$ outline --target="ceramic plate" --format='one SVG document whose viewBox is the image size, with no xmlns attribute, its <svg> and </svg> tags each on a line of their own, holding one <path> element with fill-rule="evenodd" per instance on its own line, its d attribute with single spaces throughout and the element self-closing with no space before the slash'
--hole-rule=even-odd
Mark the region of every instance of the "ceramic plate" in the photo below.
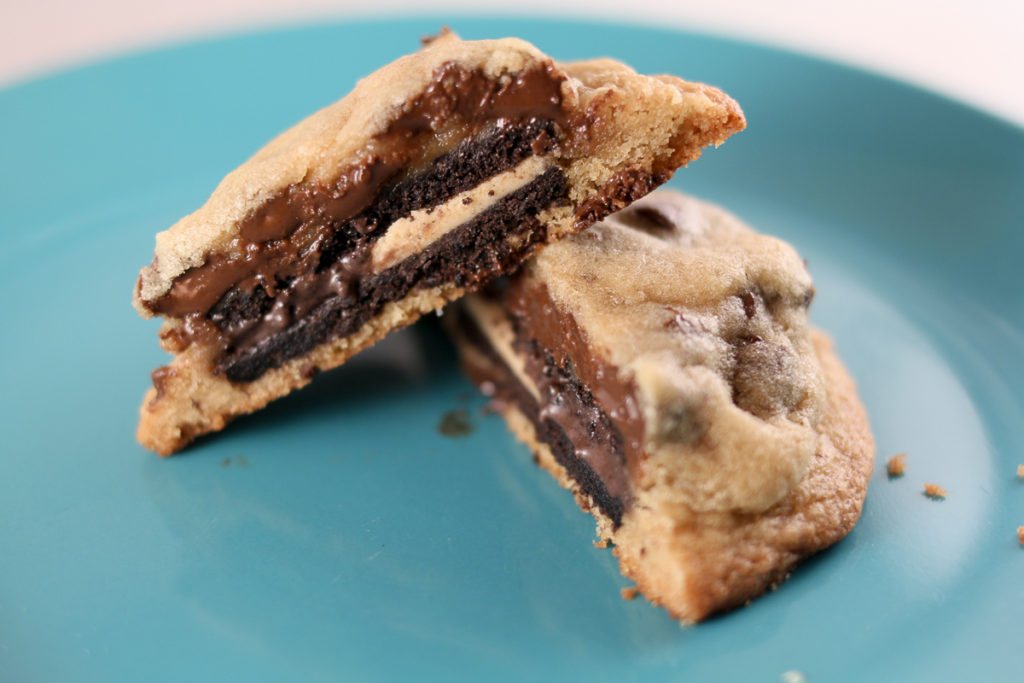
<svg viewBox="0 0 1024 683">
<path fill-rule="evenodd" d="M 4 300 L 0 361 L 0 680 L 11 681 L 506 679 L 772 681 L 797 670 L 809 680 L 1019 680 L 1024 623 L 1024 553 L 1015 530 L 1024 523 L 1024 482 L 1015 473 L 1024 456 L 1024 305 L 1022 300 L 1024 131 L 937 96 L 840 66 L 757 46 L 659 30 L 561 22 L 433 18 L 308 27 L 197 44 L 97 64 L 0 92 L 0 287 Z M 877 437 L 878 457 L 862 521 L 844 542 L 801 566 L 783 586 L 745 609 L 684 629 L 657 607 L 619 597 L 624 581 L 609 550 L 593 547 L 594 524 L 509 435 L 462 376 L 434 319 L 396 335 L 308 388 L 165 461 L 141 449 L 134 440 L 137 409 L 151 369 L 166 361 L 156 342 L 157 323 L 140 320 L 128 303 L 138 268 L 150 260 L 154 234 L 201 204 L 220 178 L 283 128 L 347 92 L 360 76 L 410 50 L 445 22 L 469 38 L 522 35 L 559 59 L 612 55 L 646 72 L 670 72 L 720 85 L 744 105 L 750 128 L 675 176 L 672 185 L 726 205 L 755 226 L 793 242 L 807 259 L 818 288 L 813 319 L 831 333 L 860 386 Z M 884 474 L 885 457 L 909 452 L 907 476 L 890 482 Z M 438 427 L 453 410 L 468 419 L 467 435 L 445 435 Z M 922 496 L 925 480 L 949 490 L 944 502 Z"/>
</svg>

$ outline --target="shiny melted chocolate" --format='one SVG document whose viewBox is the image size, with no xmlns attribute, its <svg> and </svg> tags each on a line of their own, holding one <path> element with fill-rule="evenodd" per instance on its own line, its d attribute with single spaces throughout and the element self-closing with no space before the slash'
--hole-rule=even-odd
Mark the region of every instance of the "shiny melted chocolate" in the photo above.
<svg viewBox="0 0 1024 683">
<path fill-rule="evenodd" d="M 513 348 L 523 359 L 526 373 L 540 397 L 539 402 L 507 365 L 480 330 L 472 317 L 457 309 L 450 314 L 457 317 L 455 333 L 478 352 L 479 358 L 463 353 L 464 366 L 478 386 L 487 384 L 495 402 L 513 405 L 532 423 L 538 440 L 548 445 L 554 458 L 601 511 L 618 527 L 632 499 L 621 433 L 576 373 L 571 363 L 558 364 L 552 351 L 524 333 L 522 321 L 513 321 L 516 334 Z"/>
<path fill-rule="evenodd" d="M 550 63 L 538 68 L 493 79 L 452 62 L 439 67 L 426 91 L 409 103 L 391 125 L 371 142 L 374 153 L 345 170 L 332 185 L 313 183 L 289 186 L 249 214 L 240 224 L 238 236 L 221 252 L 208 255 L 204 263 L 179 276 L 164 296 L 144 303 L 152 312 L 184 320 L 164 335 L 165 345 L 178 352 L 197 340 L 221 346 L 220 369 L 301 321 L 331 300 L 351 301 L 368 276 L 370 246 L 397 220 L 417 210 L 433 207 L 534 155 L 550 154 L 567 126 L 560 88 L 565 77 Z M 442 139 L 467 139 L 431 159 Z M 255 378 L 250 371 L 227 373 L 237 382 Z M 563 188 L 550 195 L 549 203 L 564 201 Z"/>
<path fill-rule="evenodd" d="M 364 261 L 359 250 L 350 252 L 328 269 L 301 275 L 288 291 L 325 291 L 329 293 L 320 304 L 298 316 L 281 303 L 286 297 L 270 300 L 268 314 L 251 320 L 232 332 L 231 339 L 242 340 L 237 345 L 226 347 L 215 367 L 231 380 L 242 382 L 255 380 L 267 370 L 306 353 L 325 341 L 353 333 L 380 311 L 387 302 L 399 300 L 414 288 L 432 288 L 446 283 L 473 290 L 487 278 L 509 272 L 519 265 L 545 237 L 544 229 L 536 216 L 542 209 L 565 201 L 566 187 L 563 173 L 556 166 L 522 188 L 496 202 L 481 214 L 448 233 L 422 251 L 409 257 L 391 268 L 376 274 L 361 273 L 357 270 Z M 316 301 L 317 297 L 310 295 L 300 300 L 306 302 Z"/>
<path fill-rule="evenodd" d="M 632 383 L 621 378 L 616 368 L 607 363 L 589 343 L 584 332 L 570 313 L 560 310 L 543 284 L 527 284 L 526 278 L 513 278 L 501 294 L 502 302 L 513 318 L 520 337 L 536 341 L 552 358 L 559 367 L 570 368 L 584 386 L 593 393 L 595 403 L 612 420 L 622 437 L 622 449 L 628 468 L 636 468 L 643 458 L 645 427 Z"/>
<path fill-rule="evenodd" d="M 493 79 L 452 62 L 439 66 L 425 92 L 407 104 L 402 114 L 381 134 L 373 140 L 374 153 L 345 170 L 333 184 L 291 185 L 249 214 L 239 225 L 239 236 L 221 253 L 209 255 L 203 265 L 191 269 L 176 279 L 169 291 L 159 299 L 142 302 L 154 313 L 181 318 L 191 314 L 205 315 L 233 285 L 249 289 L 259 283 L 271 297 L 283 269 L 297 257 L 330 239 L 336 231 L 366 210 L 384 186 L 410 164 L 423 163 L 424 139 L 455 125 L 469 126 L 471 137 L 499 122 L 519 126 L 538 120 L 565 126 L 561 87 L 565 77 L 550 63 L 541 68 Z M 355 232 L 369 232 L 381 226 L 369 219 L 350 225 Z M 557 137 L 553 129 L 535 139 Z M 452 187 L 451 197 L 466 189 Z"/>
</svg>

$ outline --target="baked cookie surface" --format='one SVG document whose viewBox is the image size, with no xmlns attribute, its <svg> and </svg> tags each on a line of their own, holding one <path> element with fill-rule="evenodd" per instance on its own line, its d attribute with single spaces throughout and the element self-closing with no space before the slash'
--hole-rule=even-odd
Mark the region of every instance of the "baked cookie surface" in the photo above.
<svg viewBox="0 0 1024 683">
<path fill-rule="evenodd" d="M 364 78 L 349 95 L 283 133 L 222 181 L 204 206 L 157 236 L 153 263 L 141 270 L 133 302 L 143 317 L 162 316 L 161 344 L 175 359 L 154 373 L 154 387 L 143 400 L 138 436 L 144 445 L 164 455 L 309 382 L 316 372 L 334 367 L 386 335 L 518 265 L 543 244 L 581 229 L 653 189 L 711 144 L 719 144 L 745 125 L 739 106 L 718 89 L 668 76 L 647 77 L 609 59 L 560 65 L 519 39 L 466 42 L 447 32 L 413 53 Z"/>
<path fill-rule="evenodd" d="M 720 208 L 673 192 L 658 191 L 581 233 L 551 245 L 528 262 L 502 289 L 468 297 L 448 317 L 466 368 L 538 460 L 596 517 L 601 538 L 613 542 L 622 570 L 651 601 L 664 606 L 676 619 L 691 622 L 747 601 L 781 580 L 799 559 L 840 540 L 858 520 L 874 458 L 873 439 L 853 383 L 823 335 L 808 326 L 807 311 L 813 295 L 812 282 L 795 250 L 779 240 L 757 234 Z"/>
</svg>

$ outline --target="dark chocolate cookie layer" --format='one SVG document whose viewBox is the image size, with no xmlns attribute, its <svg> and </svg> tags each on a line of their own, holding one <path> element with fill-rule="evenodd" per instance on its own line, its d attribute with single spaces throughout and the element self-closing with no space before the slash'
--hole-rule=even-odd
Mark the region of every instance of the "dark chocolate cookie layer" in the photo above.
<svg viewBox="0 0 1024 683">
<path fill-rule="evenodd" d="M 559 170 L 523 189 L 455 231 L 463 236 L 446 235 L 422 254 L 379 274 L 369 275 L 370 249 L 394 222 L 420 210 L 433 208 L 534 156 L 549 153 L 559 132 L 553 120 L 534 117 L 521 122 L 499 118 L 474 138 L 466 140 L 422 167 L 388 184 L 356 216 L 334 215 L 329 198 L 292 186 L 257 215 L 259 228 L 242 234 L 289 236 L 248 245 L 242 252 L 253 264 L 213 261 L 180 277 L 169 296 L 197 290 L 205 297 L 219 288 L 229 287 L 217 301 L 168 300 L 167 305 L 187 306 L 186 324 L 171 332 L 182 347 L 195 339 L 215 339 L 222 350 L 215 367 L 233 381 L 249 381 L 329 339 L 350 334 L 388 303 L 404 296 L 415 286 L 432 287 L 449 281 L 464 287 L 478 282 L 489 262 L 500 262 L 504 273 L 524 258 L 501 253 L 499 232 L 521 233 L 532 227 L 528 219 L 521 227 L 508 218 L 510 202 L 521 196 L 532 202 L 520 215 L 527 219 L 566 195 L 564 178 Z M 248 277 L 232 285 L 239 269 L 254 268 L 274 273 L 270 284 L 258 277 Z M 487 257 L 472 251 L 477 238 L 467 233 L 482 230 L 493 253 Z M 471 250 L 460 267 L 454 241 Z M 456 274 L 463 266 L 473 275 Z"/>
<path fill-rule="evenodd" d="M 355 216 L 334 216 L 301 205 L 316 202 L 314 197 L 305 195 L 297 188 L 288 188 L 295 197 L 285 197 L 289 210 L 276 213 L 298 221 L 322 222 L 321 237 L 313 241 L 311 248 L 294 247 L 290 256 L 295 266 L 276 276 L 275 296 L 268 295 L 264 284 L 234 285 L 205 314 L 220 330 L 230 336 L 235 336 L 239 327 L 268 313 L 276 298 L 288 295 L 292 279 L 308 270 L 324 271 L 341 259 L 349 250 L 376 242 L 393 222 L 418 210 L 436 206 L 498 174 L 513 168 L 533 154 L 546 152 L 554 142 L 555 124 L 549 120 L 531 119 L 518 125 L 502 120 L 475 139 L 465 141 L 436 159 L 424 170 L 384 188 L 370 206 Z M 270 252 L 288 249 L 287 240 L 263 250 Z M 273 258 L 272 253 L 258 255 L 262 259 Z M 191 270 L 181 280 L 195 276 Z"/>
<path fill-rule="evenodd" d="M 563 173 L 557 168 L 552 168 L 522 188 L 501 199 L 475 218 L 451 231 L 423 251 L 376 275 L 359 278 L 358 263 L 366 259 L 369 251 L 363 247 L 357 248 L 342 256 L 356 263 L 347 273 L 353 276 L 348 291 L 331 293 L 310 312 L 283 329 L 260 339 L 250 346 L 228 350 L 217 365 L 231 381 L 252 381 L 268 370 L 309 351 L 323 342 L 350 334 L 381 310 L 386 303 L 400 299 L 415 288 L 430 288 L 449 283 L 460 287 L 475 288 L 485 280 L 514 270 L 546 236 L 536 215 L 547 208 L 564 201 L 567 190 Z M 292 291 L 329 289 L 337 279 L 336 273 L 329 269 L 298 278 L 289 285 Z M 515 247 L 508 242 L 511 236 L 519 238 Z"/>
<path fill-rule="evenodd" d="M 625 461 L 621 436 L 610 418 L 596 401 L 592 393 L 576 375 L 571 365 L 560 366 L 549 351 L 544 350 L 537 341 L 518 336 L 513 346 L 524 358 L 526 372 L 541 396 L 540 403 L 520 381 L 490 344 L 471 317 L 460 312 L 456 332 L 487 359 L 487 367 L 467 366 L 470 376 L 479 384 L 492 383 L 496 401 L 514 405 L 533 425 L 538 439 L 548 445 L 554 457 L 581 489 L 612 522 L 616 528 L 621 524 L 623 513 L 631 498 L 626 482 Z"/>
</svg>

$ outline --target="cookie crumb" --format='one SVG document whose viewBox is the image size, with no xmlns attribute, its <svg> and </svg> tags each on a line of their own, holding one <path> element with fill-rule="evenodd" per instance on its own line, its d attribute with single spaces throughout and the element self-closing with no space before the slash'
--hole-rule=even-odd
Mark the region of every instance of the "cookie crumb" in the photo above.
<svg viewBox="0 0 1024 683">
<path fill-rule="evenodd" d="M 907 453 L 901 453 L 890 457 L 887 461 L 887 473 L 890 478 L 902 477 L 905 472 Z"/>
<path fill-rule="evenodd" d="M 947 491 L 939 485 L 931 483 L 924 483 L 924 492 L 927 497 L 938 500 L 939 499 L 945 499 L 947 495 Z"/>
<path fill-rule="evenodd" d="M 1019 542 L 1023 547 L 1024 545 L 1024 526 L 1020 526 L 1022 527 L 1018 527 L 1017 532 Z"/>
<path fill-rule="evenodd" d="M 593 541 L 594 547 L 599 548 L 608 548 L 609 544 L 607 539 L 601 539 Z"/>
<path fill-rule="evenodd" d="M 638 594 L 638 589 L 634 586 L 630 586 L 621 589 L 621 595 L 624 600 L 631 601 L 635 599 Z"/>
<path fill-rule="evenodd" d="M 780 677 L 780 683 L 806 683 L 806 678 L 804 674 L 797 670 L 791 670 L 783 673 Z"/>
<path fill-rule="evenodd" d="M 467 410 L 463 408 L 449 411 L 442 416 L 437 428 L 438 432 L 444 436 L 456 438 L 467 436 L 474 431 L 474 426 Z"/>
<path fill-rule="evenodd" d="M 1024 464 L 1019 464 L 1016 471 L 1019 478 L 1024 479 Z"/>
</svg>

